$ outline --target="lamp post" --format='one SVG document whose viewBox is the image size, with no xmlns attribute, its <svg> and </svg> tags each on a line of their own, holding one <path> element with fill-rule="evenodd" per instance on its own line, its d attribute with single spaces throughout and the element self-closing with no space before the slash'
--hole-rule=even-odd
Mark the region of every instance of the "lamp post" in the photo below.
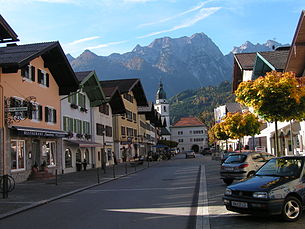
<svg viewBox="0 0 305 229">
<path fill-rule="evenodd" d="M 106 156 L 105 145 L 106 147 L 105 138 L 105 128 L 103 127 L 102 131 L 103 143 L 102 158 L 102 167 L 104 171 L 105 174 L 106 172 Z"/>
</svg>

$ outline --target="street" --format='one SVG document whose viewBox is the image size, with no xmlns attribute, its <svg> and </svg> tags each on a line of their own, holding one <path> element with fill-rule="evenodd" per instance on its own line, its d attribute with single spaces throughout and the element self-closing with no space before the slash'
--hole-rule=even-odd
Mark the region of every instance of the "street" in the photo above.
<svg viewBox="0 0 305 229">
<path fill-rule="evenodd" d="M 297 223 L 285 223 L 278 217 L 261 217 L 238 214 L 226 211 L 222 203 L 222 196 L 226 187 L 219 177 L 219 162 L 211 160 L 210 156 L 197 155 L 196 159 L 185 159 L 184 155 L 177 155 L 174 159 L 160 162 L 160 164 L 129 176 L 113 181 L 32 209 L 7 218 L 0 221 L 0 228 L 82 228 L 107 228 L 111 229 L 162 228 L 188 229 L 196 228 L 197 215 L 197 207 L 199 198 L 198 193 L 200 186 L 201 174 L 206 174 L 207 194 L 209 207 L 203 214 L 203 219 L 208 219 L 211 228 L 278 228 L 302 228 L 305 221 L 305 215 Z M 203 165 L 205 173 L 201 173 L 201 165 Z M 208 224 L 200 228 L 209 228 Z"/>
</svg>

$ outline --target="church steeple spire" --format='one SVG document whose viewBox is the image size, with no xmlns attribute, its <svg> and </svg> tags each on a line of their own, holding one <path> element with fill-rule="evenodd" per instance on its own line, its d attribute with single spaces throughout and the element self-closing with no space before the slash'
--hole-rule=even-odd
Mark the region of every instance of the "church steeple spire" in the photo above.
<svg viewBox="0 0 305 229">
<path fill-rule="evenodd" d="M 164 91 L 162 81 L 160 80 L 159 88 L 156 94 L 156 100 L 166 100 L 166 92 Z"/>
</svg>

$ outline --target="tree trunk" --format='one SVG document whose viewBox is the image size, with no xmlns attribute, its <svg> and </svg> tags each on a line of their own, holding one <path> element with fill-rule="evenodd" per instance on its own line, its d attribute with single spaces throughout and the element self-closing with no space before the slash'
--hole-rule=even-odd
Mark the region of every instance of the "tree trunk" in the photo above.
<svg viewBox="0 0 305 229">
<path fill-rule="evenodd" d="M 278 135 L 278 131 L 277 120 L 275 120 L 275 155 L 279 157 L 280 156 L 281 156 L 280 152 L 279 151 L 279 146 Z"/>
<path fill-rule="evenodd" d="M 291 145 L 292 153 L 294 156 L 294 143 L 293 138 L 292 127 L 292 123 L 290 119 L 290 131 Z"/>
<path fill-rule="evenodd" d="M 241 153 L 241 138 L 239 138 L 239 150 Z"/>
</svg>

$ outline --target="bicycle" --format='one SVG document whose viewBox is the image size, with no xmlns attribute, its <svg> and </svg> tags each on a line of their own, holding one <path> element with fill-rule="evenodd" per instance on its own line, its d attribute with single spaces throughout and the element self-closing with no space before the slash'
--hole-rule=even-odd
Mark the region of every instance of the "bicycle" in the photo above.
<svg viewBox="0 0 305 229">
<path fill-rule="evenodd" d="M 14 178 L 10 175 L 6 175 L 2 176 L 0 176 L 0 193 L 3 193 L 4 192 L 3 188 L 4 190 L 4 179 L 5 181 L 4 176 L 6 176 L 7 176 L 7 192 L 10 192 L 14 190 L 15 186 L 15 182 Z"/>
</svg>

